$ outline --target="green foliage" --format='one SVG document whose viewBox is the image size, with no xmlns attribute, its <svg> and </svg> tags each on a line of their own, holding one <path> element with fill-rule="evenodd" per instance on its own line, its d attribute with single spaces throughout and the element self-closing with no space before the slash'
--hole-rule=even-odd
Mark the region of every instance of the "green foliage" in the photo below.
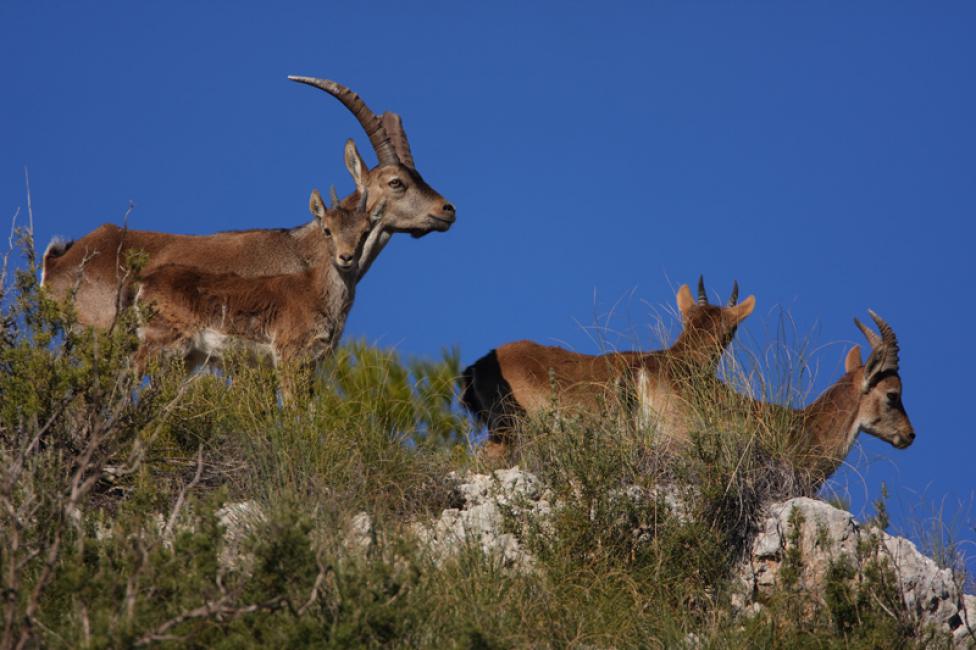
<svg viewBox="0 0 976 650">
<path fill-rule="evenodd" d="M 796 508 L 792 508 L 788 520 L 790 526 L 782 565 L 780 571 L 780 577 L 785 588 L 791 591 L 799 587 L 803 569 L 803 562 L 801 542 L 802 529 L 805 522 L 802 512 Z"/>
<path fill-rule="evenodd" d="M 5 629 L 0 646 L 101 647 L 411 647 L 486 648 L 533 647 L 677 647 L 694 634 L 703 647 L 892 647 L 919 642 L 917 632 L 906 625 L 889 566 L 866 547 L 858 567 L 839 561 L 830 567 L 824 604 L 813 603 L 801 590 L 800 522 L 791 518 L 791 536 L 781 573 L 785 585 L 760 616 L 739 617 L 733 613 L 731 569 L 747 545 L 760 503 L 796 488 L 785 450 L 756 442 L 773 438 L 781 410 L 734 422 L 703 400 L 701 426 L 681 455 L 658 447 L 654 431 L 636 424 L 630 404 L 601 403 L 599 412 L 524 422 L 519 460 L 551 488 L 552 515 L 545 523 L 509 512 L 508 528 L 536 558 L 532 571 L 519 573 L 484 555 L 476 542 L 450 559 L 435 559 L 410 532 L 411 525 L 458 503 L 447 474 L 481 466 L 469 453 L 471 427 L 454 402 L 460 354 L 452 349 L 442 359 L 401 361 L 397 353 L 353 341 L 314 372 L 286 368 L 305 389 L 283 404 L 276 372 L 233 359 L 221 370 L 187 377 L 179 362 L 157 362 L 145 383 L 130 370 L 137 314 L 124 310 L 110 333 L 97 333 L 77 327 L 70 310 L 48 300 L 30 268 L 18 274 L 3 311 L 4 333 L 0 347 L 0 561 Z M 373 542 L 367 549 L 349 543 L 351 521 L 364 510 L 371 515 Z M 252 516 L 230 539 L 225 506 L 228 502 L 248 503 Z"/>
</svg>

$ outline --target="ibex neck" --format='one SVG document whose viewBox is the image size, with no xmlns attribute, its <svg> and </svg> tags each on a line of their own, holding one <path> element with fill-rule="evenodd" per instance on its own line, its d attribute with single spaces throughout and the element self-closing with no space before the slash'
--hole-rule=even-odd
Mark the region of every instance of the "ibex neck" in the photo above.
<svg viewBox="0 0 976 650">
<path fill-rule="evenodd" d="M 680 363 L 686 363 L 702 369 L 715 369 L 724 352 L 724 348 L 707 336 L 702 334 L 692 335 L 686 330 L 680 334 L 671 347 L 667 350 L 669 357 Z"/>
<path fill-rule="evenodd" d="M 310 268 L 331 260 L 322 227 L 314 217 L 310 222 L 292 229 L 290 235 L 294 243 L 295 252 Z"/>
<path fill-rule="evenodd" d="M 337 313 L 343 303 L 352 303 L 356 282 L 356 273 L 342 273 L 334 265 L 331 252 L 318 264 L 307 271 L 310 287 L 317 295 L 319 304 L 323 306 L 323 310 L 332 313 Z"/>
<path fill-rule="evenodd" d="M 825 476 L 829 476 L 839 466 L 850 450 L 857 435 L 856 420 L 861 398 L 860 379 L 863 373 L 862 368 L 844 375 L 815 401 L 801 411 L 803 426 L 797 434 L 802 437 L 798 442 L 803 450 L 819 459 Z"/>
</svg>

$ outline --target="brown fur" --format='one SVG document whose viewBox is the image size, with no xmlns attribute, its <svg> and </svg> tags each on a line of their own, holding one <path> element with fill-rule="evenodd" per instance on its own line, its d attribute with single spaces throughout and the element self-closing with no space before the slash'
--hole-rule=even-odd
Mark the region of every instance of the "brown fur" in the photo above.
<svg viewBox="0 0 976 650">
<path fill-rule="evenodd" d="M 211 355 L 218 359 L 231 342 L 265 346 L 275 363 L 299 360 L 311 362 L 332 351 L 341 336 L 353 299 L 358 274 L 356 261 L 360 258 L 373 220 L 362 205 L 354 213 L 341 206 L 326 210 L 317 191 L 312 194 L 310 208 L 316 215 L 316 226 L 323 230 L 321 257 L 323 262 L 303 271 L 250 279 L 233 273 L 203 271 L 183 265 L 165 265 L 143 275 L 135 301 L 141 306 L 151 306 L 152 316 L 140 329 L 141 343 L 137 358 L 140 370 L 151 355 L 165 350 L 187 359 L 191 366 Z"/>
<path fill-rule="evenodd" d="M 490 456 L 501 456 L 509 450 L 512 430 L 519 417 L 538 413 L 553 405 L 564 411 L 595 411 L 601 404 L 634 395 L 636 377 L 642 374 L 661 386 L 673 384 L 685 372 L 713 374 L 723 351 L 731 341 L 739 323 L 751 313 L 755 305 L 755 297 L 751 296 L 737 306 L 724 308 L 695 302 L 685 284 L 678 291 L 677 300 L 682 316 L 683 331 L 668 350 L 647 353 L 631 351 L 594 356 L 572 352 L 553 346 L 545 346 L 529 341 L 518 341 L 500 346 L 469 366 L 463 373 L 461 402 L 490 430 L 487 452 Z M 644 395 L 636 395 L 643 409 L 655 404 L 663 410 L 671 407 L 656 400 L 648 403 Z"/>
</svg>

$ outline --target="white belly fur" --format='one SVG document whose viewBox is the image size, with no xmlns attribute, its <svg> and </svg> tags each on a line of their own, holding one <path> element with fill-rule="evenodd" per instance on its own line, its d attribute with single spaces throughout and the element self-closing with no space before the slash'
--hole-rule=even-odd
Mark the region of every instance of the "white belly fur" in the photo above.
<svg viewBox="0 0 976 650">
<path fill-rule="evenodd" d="M 195 334 L 192 341 L 192 351 L 200 355 L 218 360 L 223 358 L 227 353 L 249 355 L 256 361 L 276 363 L 275 355 L 271 344 L 227 335 L 210 328 L 206 328 Z"/>
</svg>

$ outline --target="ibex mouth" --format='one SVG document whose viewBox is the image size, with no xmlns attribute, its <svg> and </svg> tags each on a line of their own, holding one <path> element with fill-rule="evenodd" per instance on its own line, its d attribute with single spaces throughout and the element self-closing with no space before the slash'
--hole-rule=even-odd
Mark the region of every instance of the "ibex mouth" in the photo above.
<svg viewBox="0 0 976 650">
<path fill-rule="evenodd" d="M 913 443 L 914 439 L 914 435 L 907 437 L 898 436 L 894 443 L 893 443 L 896 448 L 900 449 L 904 449 L 908 447 Z"/>
<path fill-rule="evenodd" d="M 428 214 L 428 217 L 436 222 L 444 225 L 443 230 L 447 230 L 454 222 L 455 220 L 453 217 L 449 218 L 432 214 Z"/>
</svg>

